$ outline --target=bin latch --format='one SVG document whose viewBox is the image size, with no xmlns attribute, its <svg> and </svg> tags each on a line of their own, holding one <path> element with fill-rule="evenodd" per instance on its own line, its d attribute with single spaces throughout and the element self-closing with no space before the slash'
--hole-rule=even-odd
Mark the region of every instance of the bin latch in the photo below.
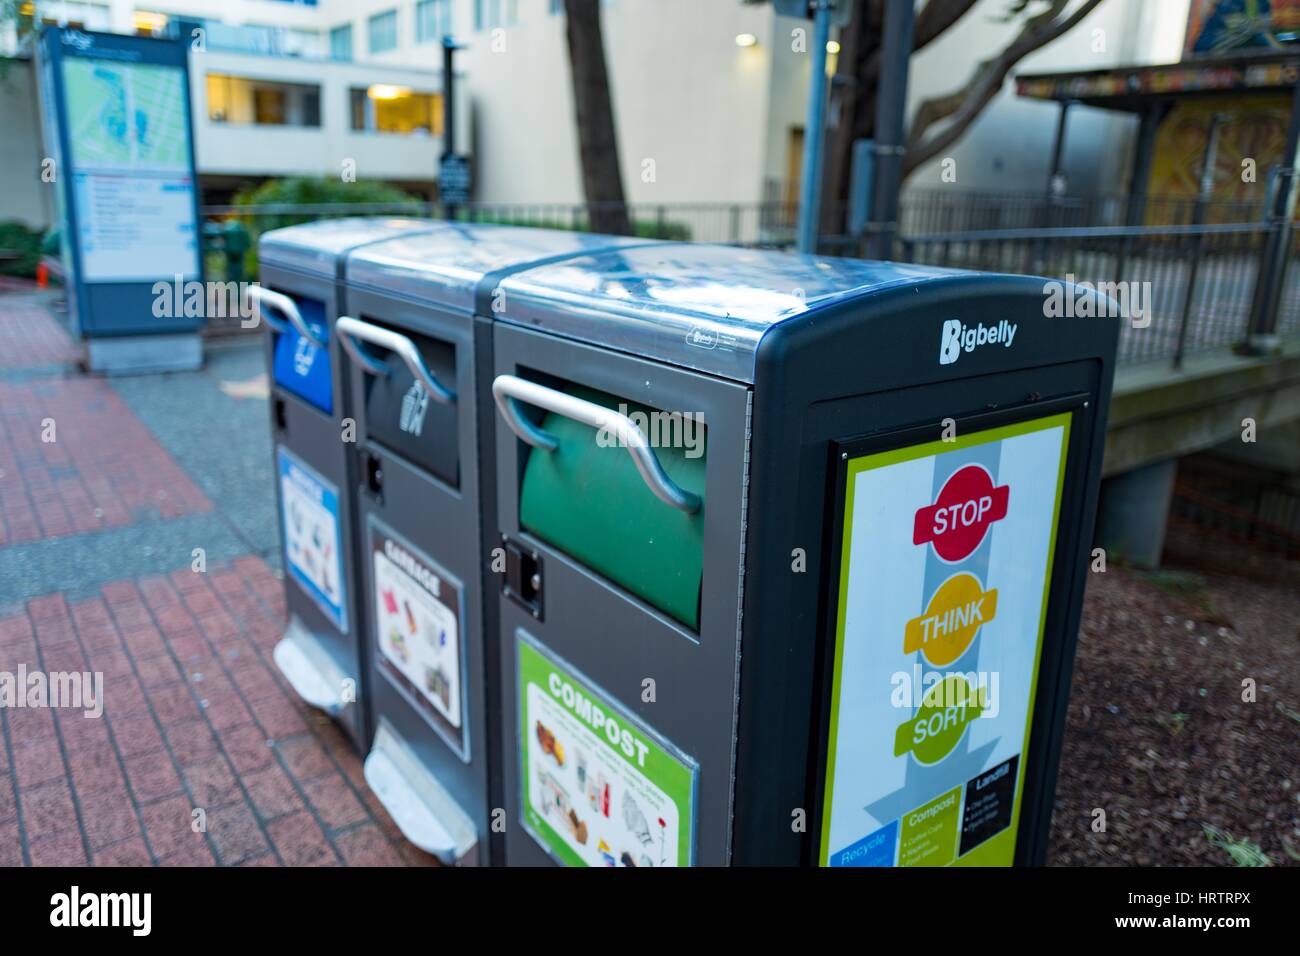
<svg viewBox="0 0 1300 956">
<path fill-rule="evenodd" d="M 536 551 L 506 537 L 502 539 L 505 552 L 505 574 L 503 582 L 503 589 L 507 596 L 526 609 L 536 619 L 541 620 L 543 607 L 542 594 L 543 578 L 541 557 Z"/>
<path fill-rule="evenodd" d="M 382 460 L 376 455 L 371 452 L 363 452 L 362 459 L 364 481 L 366 490 L 371 497 L 381 502 L 383 498 L 383 473 Z"/>
</svg>

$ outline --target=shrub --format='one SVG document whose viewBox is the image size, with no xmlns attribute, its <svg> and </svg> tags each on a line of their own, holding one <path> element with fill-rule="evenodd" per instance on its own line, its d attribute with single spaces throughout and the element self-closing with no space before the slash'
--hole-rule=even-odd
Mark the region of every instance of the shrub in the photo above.
<svg viewBox="0 0 1300 956">
<path fill-rule="evenodd" d="M 31 278 L 35 276 L 40 254 L 43 232 L 29 227 L 18 221 L 0 222 L 0 251 L 5 254 L 0 260 L 0 274 L 4 275 Z M 9 258 L 10 253 L 18 253 L 17 258 Z"/>
<path fill-rule="evenodd" d="M 372 204 L 411 205 L 409 215 L 423 214 L 420 198 L 381 181 L 361 180 L 349 183 L 330 177 L 287 177 L 267 180 L 255 188 L 240 191 L 234 198 L 234 205 L 245 206 L 280 204 L 305 205 L 332 204 Z M 245 259 L 245 274 L 251 276 L 257 275 L 257 239 L 262 232 L 326 217 L 316 213 L 253 215 L 239 217 L 248 229 L 252 242 Z"/>
</svg>

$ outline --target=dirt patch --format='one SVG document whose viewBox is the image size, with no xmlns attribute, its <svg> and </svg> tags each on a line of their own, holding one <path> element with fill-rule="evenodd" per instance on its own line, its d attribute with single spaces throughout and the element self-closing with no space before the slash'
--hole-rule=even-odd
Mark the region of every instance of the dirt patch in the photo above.
<svg viewBox="0 0 1300 956">
<path fill-rule="evenodd" d="M 1231 853 L 1205 836 L 1209 825 L 1247 851 L 1255 843 L 1273 865 L 1297 865 L 1300 854 L 1300 563 L 1209 540 L 1191 529 L 1172 529 L 1163 571 L 1151 574 L 1115 568 L 1089 578 L 1047 860 L 1052 865 L 1234 865 Z M 1105 811 L 1105 832 L 1093 832 L 1096 809 Z M 1243 701 L 1248 681 L 1253 681 L 1255 702 Z"/>
</svg>

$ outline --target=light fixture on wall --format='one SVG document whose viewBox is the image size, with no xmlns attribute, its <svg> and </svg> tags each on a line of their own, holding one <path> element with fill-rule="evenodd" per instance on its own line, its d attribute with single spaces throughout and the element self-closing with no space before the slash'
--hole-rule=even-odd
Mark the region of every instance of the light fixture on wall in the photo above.
<svg viewBox="0 0 1300 956">
<path fill-rule="evenodd" d="M 735 38 L 735 43 L 738 47 L 745 48 L 757 46 L 758 42 L 758 38 L 752 33 L 740 33 Z"/>
<path fill-rule="evenodd" d="M 387 84 L 373 84 L 367 88 L 367 96 L 373 100 L 394 100 L 412 95 L 412 91 L 410 87 Z"/>
<path fill-rule="evenodd" d="M 829 40 L 826 45 L 826 49 L 828 53 L 834 55 L 839 53 L 841 48 L 839 42 L 835 40 Z"/>
</svg>

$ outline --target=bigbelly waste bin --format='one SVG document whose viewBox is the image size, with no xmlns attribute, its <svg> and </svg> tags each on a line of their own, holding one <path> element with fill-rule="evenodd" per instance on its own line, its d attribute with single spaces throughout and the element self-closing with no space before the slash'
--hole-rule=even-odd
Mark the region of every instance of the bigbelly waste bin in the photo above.
<svg viewBox="0 0 1300 956">
<path fill-rule="evenodd" d="M 632 242 L 612 237 L 487 225 L 456 225 L 435 233 L 398 238 L 357 249 L 346 261 L 348 315 L 337 320 L 336 335 L 347 356 L 347 388 L 358 425 L 357 513 L 359 553 L 357 605 L 374 640 L 368 659 L 375 736 L 364 764 L 366 780 L 409 840 L 448 863 L 483 864 L 501 860 L 501 841 L 489 825 L 499 789 L 501 728 L 488 676 L 497 670 L 494 617 L 484 603 L 484 580 L 492 580 L 492 494 L 485 494 L 481 421 L 494 415 L 482 365 L 490 374 L 492 314 L 501 307 L 500 280 L 518 268 Z"/>
<path fill-rule="evenodd" d="M 500 279 L 491 368 L 493 469 L 479 484 L 493 487 L 506 572 L 488 579 L 499 607 L 497 630 L 508 864 L 632 865 L 1012 865 L 1042 860 L 1084 582 L 1117 333 L 1116 320 L 1047 318 L 1044 280 L 661 242 L 594 253 L 517 272 Z"/>
<path fill-rule="evenodd" d="M 334 220 L 280 229 L 263 235 L 259 246 L 260 285 L 251 288 L 267 331 L 266 347 L 288 622 L 286 632 L 273 651 L 274 660 L 295 691 L 310 704 L 337 718 L 359 750 L 370 742 L 364 700 L 367 675 L 363 666 L 364 626 L 357 613 L 354 582 L 353 468 L 351 416 L 342 387 L 333 325 L 344 304 L 341 267 L 346 251 L 381 239 L 443 228 L 431 220 L 367 218 Z"/>
</svg>

